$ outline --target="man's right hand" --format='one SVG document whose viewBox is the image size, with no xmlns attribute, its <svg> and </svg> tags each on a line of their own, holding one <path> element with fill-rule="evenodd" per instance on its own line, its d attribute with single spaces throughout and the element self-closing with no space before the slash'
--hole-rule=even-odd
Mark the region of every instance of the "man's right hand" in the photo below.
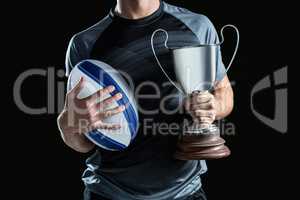
<svg viewBox="0 0 300 200">
<path fill-rule="evenodd" d="M 65 106 L 58 118 L 58 126 L 62 137 L 65 143 L 70 147 L 77 151 L 85 153 L 93 149 L 95 145 L 87 139 L 83 134 L 87 132 L 98 128 L 105 129 L 119 129 L 121 125 L 117 124 L 112 124 L 104 123 L 103 120 L 108 117 L 121 113 L 125 110 L 125 106 L 123 105 L 114 108 L 108 109 L 114 101 L 119 101 L 123 96 L 119 93 L 109 98 L 99 101 L 101 99 L 116 89 L 112 86 L 110 86 L 100 90 L 93 94 L 85 98 L 79 99 L 78 95 L 82 88 L 84 88 L 84 81 L 82 77 L 76 86 L 72 90 L 67 93 L 65 102 Z"/>
</svg>

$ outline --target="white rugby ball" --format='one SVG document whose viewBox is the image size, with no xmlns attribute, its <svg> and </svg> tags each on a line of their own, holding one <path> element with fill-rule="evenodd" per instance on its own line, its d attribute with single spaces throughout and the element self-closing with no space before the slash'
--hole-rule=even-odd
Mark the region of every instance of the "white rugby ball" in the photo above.
<svg viewBox="0 0 300 200">
<path fill-rule="evenodd" d="M 72 70 L 69 76 L 67 90 L 69 91 L 77 84 L 82 76 L 85 80 L 85 85 L 78 95 L 78 99 L 87 97 L 101 89 L 111 85 L 115 86 L 115 91 L 99 100 L 100 101 L 110 97 L 118 93 L 122 93 L 122 98 L 118 101 L 113 102 L 110 108 L 116 107 L 120 105 L 125 105 L 126 107 L 125 111 L 123 112 L 105 119 L 103 121 L 107 123 L 121 124 L 121 129 L 115 130 L 99 129 L 91 131 L 85 134 L 87 138 L 98 146 L 107 150 L 116 151 L 125 149 L 136 136 L 138 128 L 138 112 L 134 97 L 128 85 L 118 71 L 107 64 L 103 62 L 95 60 L 84 60 L 77 64 Z"/>
</svg>

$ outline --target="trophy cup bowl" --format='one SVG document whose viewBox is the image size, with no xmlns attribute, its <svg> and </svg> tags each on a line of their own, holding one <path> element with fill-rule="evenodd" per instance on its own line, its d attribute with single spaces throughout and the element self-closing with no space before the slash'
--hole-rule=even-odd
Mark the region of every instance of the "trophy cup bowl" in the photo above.
<svg viewBox="0 0 300 200">
<path fill-rule="evenodd" d="M 180 87 L 186 96 L 193 95 L 193 93 L 209 91 L 214 87 L 216 75 L 217 63 L 217 56 L 219 45 L 201 45 L 199 46 L 185 47 L 171 50 L 176 77 Z M 220 137 L 220 130 L 215 124 L 204 124 L 201 122 L 194 122 L 193 124 L 183 128 L 183 132 L 179 138 L 178 143 L 177 150 L 174 157 L 181 160 L 197 160 L 218 159 L 230 155 L 230 151 L 227 146 L 224 146 L 225 140 Z"/>
</svg>

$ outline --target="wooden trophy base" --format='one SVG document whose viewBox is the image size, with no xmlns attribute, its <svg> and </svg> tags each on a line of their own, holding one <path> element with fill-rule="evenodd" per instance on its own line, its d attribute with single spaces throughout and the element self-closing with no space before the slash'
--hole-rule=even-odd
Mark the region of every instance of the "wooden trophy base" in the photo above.
<svg viewBox="0 0 300 200">
<path fill-rule="evenodd" d="M 186 133 L 179 139 L 177 147 L 177 150 L 174 156 L 176 159 L 183 160 L 207 160 L 218 159 L 226 157 L 230 155 L 230 151 L 228 147 L 223 144 L 225 144 L 225 140 L 220 137 L 220 132 L 218 128 L 216 128 L 211 131 L 207 132 L 204 134 L 196 134 L 184 132 Z"/>
</svg>

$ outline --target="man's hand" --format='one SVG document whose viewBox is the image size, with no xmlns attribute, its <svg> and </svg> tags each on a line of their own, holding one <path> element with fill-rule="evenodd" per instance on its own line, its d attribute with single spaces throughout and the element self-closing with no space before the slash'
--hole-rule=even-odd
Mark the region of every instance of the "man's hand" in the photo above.
<svg viewBox="0 0 300 200">
<path fill-rule="evenodd" d="M 190 97 L 186 99 L 185 104 L 185 109 L 190 113 L 193 118 L 194 122 L 200 122 L 204 124 L 211 124 L 217 119 L 221 119 L 229 115 L 233 108 L 233 92 L 229 81 L 226 75 L 224 79 L 217 84 L 212 94 L 207 91 L 203 92 L 197 92 L 193 93 Z"/>
<path fill-rule="evenodd" d="M 214 96 L 210 93 L 207 91 L 203 92 L 194 92 L 186 102 L 185 105 L 186 110 L 190 113 L 193 118 L 194 122 L 201 122 L 201 124 L 211 124 L 215 121 L 217 112 L 216 105 L 217 103 Z"/>
<path fill-rule="evenodd" d="M 103 120 L 108 117 L 115 115 L 124 111 L 125 107 L 124 105 L 109 109 L 108 108 L 113 102 L 121 99 L 122 95 L 119 93 L 112 97 L 99 101 L 101 99 L 109 93 L 114 91 L 116 89 L 112 86 L 110 86 L 100 90 L 88 97 L 81 99 L 77 97 L 79 93 L 84 86 L 84 81 L 82 77 L 79 82 L 66 96 L 65 107 L 62 112 L 58 118 L 58 126 L 60 130 L 62 138 L 66 144 L 75 150 L 81 152 L 87 152 L 93 149 L 94 144 L 89 141 L 83 134 L 87 132 L 98 128 L 105 129 L 119 129 L 121 125 L 117 124 L 112 124 L 104 123 Z"/>
</svg>

